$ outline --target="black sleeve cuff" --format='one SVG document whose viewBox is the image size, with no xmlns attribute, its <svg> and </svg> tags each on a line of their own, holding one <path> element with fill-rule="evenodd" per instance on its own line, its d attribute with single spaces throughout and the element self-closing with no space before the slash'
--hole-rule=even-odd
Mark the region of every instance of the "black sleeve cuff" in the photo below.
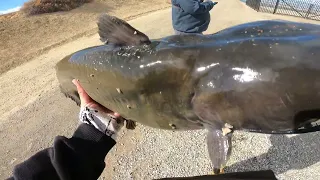
<svg viewBox="0 0 320 180">
<path fill-rule="evenodd" d="M 83 124 L 80 124 L 74 133 L 72 137 L 74 138 L 78 138 L 82 139 L 101 143 L 104 142 L 108 142 L 105 144 L 110 144 L 115 145 L 116 143 L 116 141 L 109 136 L 108 136 L 101 132 L 91 125 L 86 124 L 82 123 Z"/>
<path fill-rule="evenodd" d="M 91 125 L 85 124 L 84 123 L 80 125 L 74 133 L 71 139 L 73 140 L 71 141 L 79 141 L 77 140 L 86 141 L 90 141 L 95 144 L 93 145 L 95 146 L 94 151 L 98 151 L 96 153 L 100 154 L 101 156 L 105 156 L 116 143 L 116 141 L 109 136 L 108 136 L 101 132 Z"/>
</svg>

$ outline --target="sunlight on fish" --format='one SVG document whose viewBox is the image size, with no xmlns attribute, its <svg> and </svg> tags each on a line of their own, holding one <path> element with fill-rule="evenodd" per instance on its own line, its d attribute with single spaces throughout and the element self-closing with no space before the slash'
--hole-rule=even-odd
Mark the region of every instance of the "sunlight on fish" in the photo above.
<svg viewBox="0 0 320 180">
<path fill-rule="evenodd" d="M 210 81 L 207 85 L 208 86 L 214 88 L 215 88 L 214 84 Z"/>
<path fill-rule="evenodd" d="M 149 63 L 145 65 L 140 65 L 140 68 L 149 67 L 153 65 L 162 63 L 162 61 L 157 61 L 155 62 Z"/>
<path fill-rule="evenodd" d="M 257 79 L 257 76 L 260 75 L 259 73 L 252 70 L 253 69 L 245 68 L 232 68 L 232 70 L 239 71 L 240 71 L 244 74 L 238 74 L 233 76 L 234 79 L 241 82 L 249 82 L 254 80 Z"/>
<path fill-rule="evenodd" d="M 208 66 L 202 67 L 197 68 L 197 71 L 200 71 L 198 72 L 203 71 L 209 68 L 220 64 L 218 63 L 213 63 L 209 65 Z"/>
</svg>

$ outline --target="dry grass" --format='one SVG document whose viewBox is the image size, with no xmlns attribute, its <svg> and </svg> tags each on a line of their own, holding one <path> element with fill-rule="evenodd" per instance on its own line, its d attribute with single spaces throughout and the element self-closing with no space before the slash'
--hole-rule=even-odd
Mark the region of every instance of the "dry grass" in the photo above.
<svg viewBox="0 0 320 180">
<path fill-rule="evenodd" d="M 85 35 L 94 35 L 97 31 L 97 19 L 101 13 L 107 13 L 127 20 L 139 14 L 144 14 L 144 13 L 168 7 L 168 4 L 163 0 L 95 0 L 91 3 L 82 4 L 82 6 L 69 11 L 63 11 L 55 13 L 47 13 L 40 15 L 34 15 L 30 16 L 20 11 L 4 15 L 0 15 L 0 75 L 24 63 L 29 61 L 55 47 Z"/>
<path fill-rule="evenodd" d="M 29 15 L 34 15 L 39 14 L 56 12 L 61 11 L 68 11 L 72 9 L 76 8 L 86 3 L 89 3 L 93 1 L 94 0 L 29 0 L 28 2 L 24 3 L 23 7 L 20 9 L 24 12 Z"/>
</svg>

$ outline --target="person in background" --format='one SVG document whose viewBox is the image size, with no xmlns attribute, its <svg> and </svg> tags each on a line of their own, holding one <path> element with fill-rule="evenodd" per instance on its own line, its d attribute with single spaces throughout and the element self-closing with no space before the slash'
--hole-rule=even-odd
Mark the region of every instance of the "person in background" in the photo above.
<svg viewBox="0 0 320 180">
<path fill-rule="evenodd" d="M 198 0 L 171 0 L 172 8 L 172 20 L 173 28 L 174 30 L 176 35 L 189 34 L 203 34 L 204 31 L 206 31 L 209 25 L 210 21 L 210 11 L 217 3 L 217 2 Z"/>
</svg>

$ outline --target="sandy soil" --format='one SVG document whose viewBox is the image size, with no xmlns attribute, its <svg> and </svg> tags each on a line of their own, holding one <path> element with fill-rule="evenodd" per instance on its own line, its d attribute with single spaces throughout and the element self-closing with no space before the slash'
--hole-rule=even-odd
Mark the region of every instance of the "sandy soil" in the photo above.
<svg viewBox="0 0 320 180">
<path fill-rule="evenodd" d="M 60 59 L 73 52 L 88 47 L 100 44 L 98 36 L 95 34 L 82 37 L 49 50 L 34 58 L 29 62 L 7 71 L 0 76 L 0 92 L 3 96 L 0 100 L 0 112 L 1 116 L 0 127 L 0 179 L 4 179 L 10 175 L 13 166 L 29 157 L 39 150 L 51 145 L 55 136 L 60 135 L 70 136 L 77 125 L 77 116 L 79 109 L 72 101 L 67 99 L 59 92 L 57 80 L 55 76 L 54 66 Z M 204 131 L 177 132 L 162 131 L 139 125 L 137 129 L 133 131 L 122 130 L 118 143 L 105 160 L 109 166 L 102 174 L 101 179 L 150 179 L 154 178 L 206 174 L 210 171 L 210 164 L 207 154 L 204 138 Z M 271 136 L 238 132 L 233 140 L 234 150 L 229 165 L 228 171 L 259 169 L 273 169 L 280 179 L 315 179 L 320 178 L 320 156 L 316 149 L 320 149 L 319 133 L 315 133 L 298 136 Z M 207 33 L 212 33 L 230 26 L 250 21 L 266 19 L 283 19 L 315 23 L 320 23 L 292 17 L 258 13 L 247 7 L 239 1 L 231 0 L 219 0 L 219 5 L 212 10 L 212 22 Z M 142 16 L 130 21 L 132 25 L 153 38 L 159 38 L 173 33 L 171 25 L 171 9 L 166 9 Z M 19 51 L 12 51 L 13 55 L 7 52 L 8 56 L 13 57 L 18 56 L 22 59 L 29 54 L 17 42 L 16 47 Z M 39 48 L 46 43 L 39 45 L 41 41 L 32 43 Z M 132 6 L 127 8 L 127 13 L 136 9 Z M 6 57 L 2 51 L 0 57 Z M 70 28 L 64 25 L 59 28 Z M 72 34 L 72 29 L 66 33 Z M 127 17 L 121 13 L 121 17 Z"/>
</svg>

